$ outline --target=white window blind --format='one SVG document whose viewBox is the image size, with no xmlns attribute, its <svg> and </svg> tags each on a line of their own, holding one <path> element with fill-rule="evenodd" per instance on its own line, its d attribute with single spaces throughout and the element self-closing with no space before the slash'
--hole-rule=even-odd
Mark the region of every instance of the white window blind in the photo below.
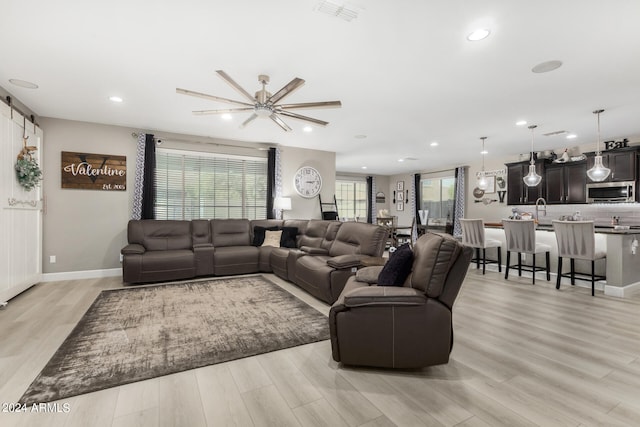
<svg viewBox="0 0 640 427">
<path fill-rule="evenodd" d="M 156 154 L 155 193 L 155 218 L 160 219 L 189 219 L 232 218 L 265 219 L 267 215 L 266 207 L 267 197 L 267 159 L 257 158 L 157 149 Z"/>
<path fill-rule="evenodd" d="M 337 179 L 335 192 L 339 215 L 344 218 L 367 218 L 367 202 L 366 181 L 342 179 Z"/>
</svg>

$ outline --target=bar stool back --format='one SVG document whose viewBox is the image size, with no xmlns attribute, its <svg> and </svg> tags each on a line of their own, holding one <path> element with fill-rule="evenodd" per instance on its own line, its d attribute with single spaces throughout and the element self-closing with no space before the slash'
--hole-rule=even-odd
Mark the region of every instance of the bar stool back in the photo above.
<svg viewBox="0 0 640 427">
<path fill-rule="evenodd" d="M 535 284 L 535 271 L 546 271 L 546 280 L 550 281 L 550 246 L 545 244 L 536 243 L 535 228 L 535 222 L 532 220 L 518 220 L 502 219 L 503 228 L 505 233 L 507 249 L 506 258 L 506 266 L 505 279 L 508 279 L 510 264 L 510 252 L 517 252 L 518 258 L 518 275 L 521 276 L 523 270 L 532 272 L 532 283 Z M 536 266 L 536 254 L 545 253 L 545 267 Z M 531 265 L 522 264 L 522 253 L 533 255 Z"/>
<path fill-rule="evenodd" d="M 606 250 L 596 250 L 595 245 L 595 227 L 593 221 L 563 221 L 555 220 L 552 221 L 556 237 L 558 249 L 558 274 L 557 278 L 556 289 L 559 289 L 560 285 L 561 277 L 570 277 L 572 285 L 575 285 L 575 279 L 584 280 L 590 280 L 592 288 L 592 296 L 594 295 L 595 281 L 605 279 L 605 276 L 599 276 L 595 275 L 595 260 L 606 259 Z M 591 275 L 586 277 L 576 277 L 575 268 L 575 259 L 587 260 L 591 260 Z M 570 258 L 570 274 L 562 274 L 562 258 Z"/>
<path fill-rule="evenodd" d="M 475 258 L 471 260 L 476 262 L 477 270 L 482 262 L 482 271 L 485 275 L 486 264 L 491 263 L 498 263 L 498 271 L 501 272 L 501 242 L 498 240 L 485 238 L 484 221 L 481 219 L 459 219 L 462 230 L 462 243 L 468 246 L 475 248 Z M 486 259 L 486 248 L 497 248 L 497 261 Z M 482 258 L 480 258 L 480 249 L 482 249 Z"/>
</svg>

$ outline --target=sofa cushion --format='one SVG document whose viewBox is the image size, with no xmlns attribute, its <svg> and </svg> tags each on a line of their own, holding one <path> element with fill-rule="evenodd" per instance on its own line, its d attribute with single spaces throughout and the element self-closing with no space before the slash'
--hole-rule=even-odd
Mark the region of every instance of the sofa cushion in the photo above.
<svg viewBox="0 0 640 427">
<path fill-rule="evenodd" d="M 261 246 L 281 247 L 280 242 L 282 235 L 282 230 L 275 231 L 271 230 L 266 230 L 265 233 L 265 237 L 263 242 Z"/>
<path fill-rule="evenodd" d="M 248 219 L 211 219 L 212 241 L 215 247 L 238 246 L 251 246 L 250 233 L 250 223 Z"/>
<path fill-rule="evenodd" d="M 398 249 L 390 255 L 388 262 L 387 261 L 379 274 L 377 284 L 380 286 L 402 286 L 411 272 L 413 261 L 413 252 L 409 244 L 405 244 L 398 247 Z"/>
<path fill-rule="evenodd" d="M 265 239 L 265 231 L 269 230 L 270 231 L 274 231 L 279 230 L 277 226 L 268 227 L 258 226 L 254 226 L 253 229 L 253 238 L 252 245 L 255 246 L 262 246 L 263 243 Z"/>
</svg>

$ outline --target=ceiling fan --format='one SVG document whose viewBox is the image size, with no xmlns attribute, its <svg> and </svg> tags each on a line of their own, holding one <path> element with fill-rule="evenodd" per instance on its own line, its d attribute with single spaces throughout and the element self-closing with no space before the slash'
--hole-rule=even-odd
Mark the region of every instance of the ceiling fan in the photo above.
<svg viewBox="0 0 640 427">
<path fill-rule="evenodd" d="M 281 116 L 287 117 L 312 123 L 317 125 L 326 126 L 328 122 L 295 113 L 288 110 L 326 108 L 341 108 L 341 101 L 332 101 L 286 104 L 279 104 L 284 98 L 298 89 L 304 84 L 305 80 L 296 77 L 274 94 L 267 91 L 266 86 L 269 82 L 269 75 L 259 75 L 258 80 L 262 85 L 262 89 L 258 90 L 253 96 L 232 79 L 228 74 L 221 70 L 216 70 L 217 74 L 245 98 L 248 102 L 234 100 L 189 90 L 176 87 L 176 93 L 242 106 L 238 108 L 192 111 L 196 115 L 201 115 L 246 112 L 252 112 L 251 116 L 242 123 L 240 127 L 243 128 L 257 118 L 269 118 L 285 131 L 293 130 L 282 120 Z"/>
</svg>

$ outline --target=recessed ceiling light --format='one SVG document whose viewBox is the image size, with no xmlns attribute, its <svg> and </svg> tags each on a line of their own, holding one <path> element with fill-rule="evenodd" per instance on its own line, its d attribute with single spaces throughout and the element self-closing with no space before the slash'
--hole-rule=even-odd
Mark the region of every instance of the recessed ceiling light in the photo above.
<svg viewBox="0 0 640 427">
<path fill-rule="evenodd" d="M 362 166 L 361 169 L 366 170 L 367 168 L 367 166 Z"/>
<path fill-rule="evenodd" d="M 490 30 L 486 29 L 477 29 L 472 32 L 467 36 L 467 40 L 472 41 L 478 41 L 482 40 L 486 38 L 490 35 Z"/>
<path fill-rule="evenodd" d="M 9 82 L 17 86 L 30 89 L 37 89 L 39 86 L 36 84 L 28 81 L 17 79 L 9 79 Z"/>
<path fill-rule="evenodd" d="M 483 155 L 489 154 L 488 153 L 488 151 L 486 150 L 484 150 L 479 153 Z"/>
<path fill-rule="evenodd" d="M 221 119 L 227 121 L 232 120 L 232 115 L 228 113 L 225 113 L 221 115 Z"/>
<path fill-rule="evenodd" d="M 115 103 L 119 103 L 123 102 L 123 98 L 122 98 L 118 96 L 112 96 L 108 98 L 110 99 L 109 100 Z"/>
<path fill-rule="evenodd" d="M 303 131 L 308 133 L 313 131 L 313 128 L 310 126 L 308 125 L 303 127 Z"/>
<path fill-rule="evenodd" d="M 552 71 L 557 69 L 561 67 L 562 66 L 562 62 L 558 60 L 552 60 L 550 61 L 543 62 L 539 64 L 538 64 L 530 70 L 534 73 L 544 73 Z"/>
<path fill-rule="evenodd" d="M 402 159 L 398 159 L 398 162 L 404 162 L 405 159 L 401 158 Z"/>
<path fill-rule="evenodd" d="M 435 141 L 433 142 L 431 142 L 430 145 L 431 147 L 435 147 L 439 145 L 439 143 Z"/>
<path fill-rule="evenodd" d="M 521 120 L 514 123 L 518 126 L 523 126 L 527 124 L 527 121 L 523 120 Z"/>
<path fill-rule="evenodd" d="M 565 137 L 568 139 L 574 139 L 578 136 L 575 134 L 570 134 Z"/>
</svg>

